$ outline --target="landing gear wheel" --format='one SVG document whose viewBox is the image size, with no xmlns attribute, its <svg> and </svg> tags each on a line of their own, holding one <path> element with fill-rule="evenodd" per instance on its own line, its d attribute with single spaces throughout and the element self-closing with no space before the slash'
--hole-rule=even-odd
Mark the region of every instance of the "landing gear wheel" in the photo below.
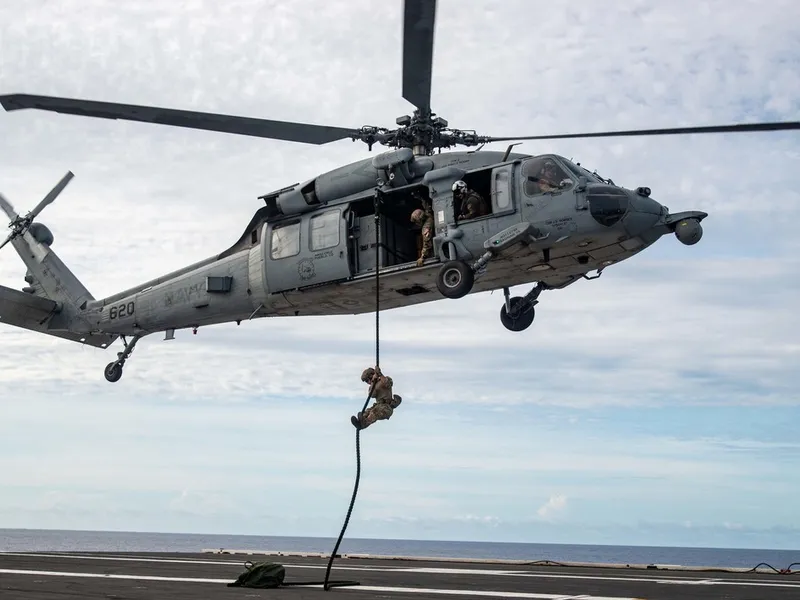
<svg viewBox="0 0 800 600">
<path fill-rule="evenodd" d="M 134 336 L 130 343 L 126 339 L 124 335 L 120 336 L 124 345 L 124 351 L 117 353 L 117 360 L 109 364 L 105 367 L 104 374 L 106 380 L 113 383 L 118 381 L 122 377 L 124 364 L 128 360 L 138 341 L 143 336 L 140 334 Z"/>
<path fill-rule="evenodd" d="M 500 316 L 501 322 L 508 330 L 517 332 L 525 330 L 533 323 L 535 315 L 535 308 L 527 301 L 521 297 L 512 297 L 509 302 L 511 309 L 511 314 L 507 313 L 505 304 L 501 307 Z"/>
<path fill-rule="evenodd" d="M 441 267 L 437 275 L 437 287 L 442 295 L 448 298 L 456 299 L 466 296 L 471 290 L 474 283 L 474 273 L 471 267 L 462 261 L 458 260 L 454 260 L 446 263 Z"/>
<path fill-rule="evenodd" d="M 118 382 L 124 372 L 121 364 L 115 362 L 112 362 L 107 365 L 104 371 L 105 378 L 110 382 Z"/>
</svg>

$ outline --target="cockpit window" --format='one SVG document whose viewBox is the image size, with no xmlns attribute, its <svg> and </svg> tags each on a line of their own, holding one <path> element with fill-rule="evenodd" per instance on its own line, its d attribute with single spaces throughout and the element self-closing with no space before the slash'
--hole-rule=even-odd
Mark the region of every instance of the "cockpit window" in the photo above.
<svg viewBox="0 0 800 600">
<path fill-rule="evenodd" d="M 577 166 L 567 161 L 564 161 L 564 165 L 571 175 L 575 176 L 577 178 L 587 176 L 582 172 L 581 172 Z"/>
<path fill-rule="evenodd" d="M 590 181 L 599 182 L 604 183 L 604 180 L 597 175 L 588 171 L 588 170 L 581 166 L 576 164 L 569 160 L 564 158 L 562 161 L 565 166 L 577 177 L 586 177 Z"/>
<path fill-rule="evenodd" d="M 530 196 L 548 193 L 560 193 L 573 187 L 574 181 L 557 161 L 551 157 L 543 156 L 526 160 L 522 166 L 522 174 L 525 193 Z"/>
</svg>

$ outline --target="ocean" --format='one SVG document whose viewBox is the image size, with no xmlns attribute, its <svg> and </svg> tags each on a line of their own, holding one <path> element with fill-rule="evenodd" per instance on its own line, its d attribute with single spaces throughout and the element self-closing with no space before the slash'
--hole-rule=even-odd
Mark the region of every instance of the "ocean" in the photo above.
<svg viewBox="0 0 800 600">
<path fill-rule="evenodd" d="M 338 551 L 342 553 L 436 557 L 505 559 L 534 561 L 619 563 L 624 564 L 662 564 L 692 566 L 736 567 L 751 568 L 763 562 L 777 569 L 786 568 L 793 563 L 800 563 L 800 550 L 698 548 L 520 543 L 433 541 L 373 539 L 352 539 L 345 537 Z M 335 538 L 289 537 L 126 532 L 7 529 L 0 529 L 0 552 L 62 551 L 153 552 L 199 552 L 209 549 L 296 551 L 330 553 L 336 542 Z"/>
</svg>

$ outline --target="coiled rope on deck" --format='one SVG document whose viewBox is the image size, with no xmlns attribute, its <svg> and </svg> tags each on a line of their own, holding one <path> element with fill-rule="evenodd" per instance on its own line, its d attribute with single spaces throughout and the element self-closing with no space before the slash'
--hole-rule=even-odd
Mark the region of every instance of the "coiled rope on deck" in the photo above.
<svg viewBox="0 0 800 600">
<path fill-rule="evenodd" d="M 376 191 L 374 201 L 376 230 L 375 293 L 375 370 L 379 369 L 380 351 L 380 253 L 381 246 L 380 229 L 380 191 Z M 361 470 L 360 447 L 360 426 L 356 430 L 356 461 L 357 467 L 354 487 L 350 503 L 343 526 L 328 562 L 324 584 L 324 588 L 326 591 L 333 587 L 347 585 L 358 585 L 358 582 L 329 582 L 331 568 L 344 535 L 355 503 L 359 485 Z M 367 397 L 359 414 L 363 414 L 372 395 L 376 382 L 372 382 Z"/>
</svg>

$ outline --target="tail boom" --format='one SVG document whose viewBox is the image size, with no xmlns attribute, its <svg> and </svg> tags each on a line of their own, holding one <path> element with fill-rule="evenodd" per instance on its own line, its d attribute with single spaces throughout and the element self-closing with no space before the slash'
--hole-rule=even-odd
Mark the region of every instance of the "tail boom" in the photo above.
<svg viewBox="0 0 800 600">
<path fill-rule="evenodd" d="M 98 348 L 106 348 L 114 342 L 118 336 L 105 334 L 83 333 L 71 330 L 70 325 L 71 318 L 63 312 L 63 304 L 50 299 L 12 289 L 4 286 L 0 286 L 0 324 L 6 324 L 38 333 L 45 334 L 70 341 L 86 344 Z"/>
</svg>

